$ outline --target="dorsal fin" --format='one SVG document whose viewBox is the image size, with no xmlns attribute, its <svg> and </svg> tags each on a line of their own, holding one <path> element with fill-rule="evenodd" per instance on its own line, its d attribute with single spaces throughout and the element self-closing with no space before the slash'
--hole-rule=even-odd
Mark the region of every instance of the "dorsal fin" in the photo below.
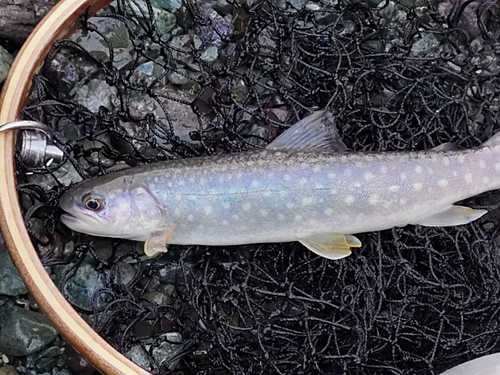
<svg viewBox="0 0 500 375">
<path fill-rule="evenodd" d="M 266 147 L 272 150 L 288 149 L 326 151 L 344 152 L 347 148 L 340 138 L 333 119 L 333 115 L 326 111 L 317 111 L 301 120 L 293 125 Z"/>
</svg>

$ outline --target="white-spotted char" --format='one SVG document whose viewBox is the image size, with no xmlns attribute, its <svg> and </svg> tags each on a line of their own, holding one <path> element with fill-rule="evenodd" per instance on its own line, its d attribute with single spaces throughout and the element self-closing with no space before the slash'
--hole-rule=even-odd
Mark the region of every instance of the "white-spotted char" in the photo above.
<svg viewBox="0 0 500 375">
<path fill-rule="evenodd" d="M 487 211 L 452 205 L 456 202 L 489 190 L 500 188 L 500 139 L 497 135 L 477 149 L 457 150 L 447 144 L 432 150 L 416 152 L 385 152 L 363 153 L 347 152 L 337 133 L 330 114 L 326 112 L 315 112 L 290 128 L 263 150 L 161 162 L 118 171 L 83 183 L 65 193 L 59 204 L 67 213 L 60 218 L 70 229 L 94 235 L 145 241 L 145 250 L 148 255 L 167 250 L 165 244 L 232 245 L 256 243 L 299 241 L 312 251 L 330 259 L 338 259 L 350 254 L 350 248 L 362 246 L 353 234 L 412 224 L 443 226 L 466 224 L 482 216 Z"/>
</svg>

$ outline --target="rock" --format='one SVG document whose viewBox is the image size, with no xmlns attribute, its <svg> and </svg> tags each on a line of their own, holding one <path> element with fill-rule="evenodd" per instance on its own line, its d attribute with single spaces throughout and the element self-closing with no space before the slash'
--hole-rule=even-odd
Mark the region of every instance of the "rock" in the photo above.
<svg viewBox="0 0 500 375">
<path fill-rule="evenodd" d="M 410 52 L 415 56 L 422 57 L 428 57 L 434 49 L 440 45 L 440 43 L 436 37 L 433 33 L 426 33 L 421 38 L 414 42 Z"/>
<path fill-rule="evenodd" d="M 102 17 L 94 17 L 90 22 L 101 33 L 107 38 L 113 48 L 114 55 L 113 64 L 118 70 L 126 69 L 132 66 L 133 62 L 131 54 L 133 50 L 132 43 L 127 29 L 123 23 L 115 19 Z M 88 32 L 78 29 L 75 33 L 70 36 L 70 39 L 77 43 L 94 57 L 98 60 L 105 62 L 109 61 L 110 56 L 108 43 L 100 36 L 95 32 Z"/>
<path fill-rule="evenodd" d="M 124 355 L 138 365 L 147 370 L 151 370 L 151 365 L 148 353 L 146 351 L 141 345 L 137 345 L 133 347 Z"/>
<path fill-rule="evenodd" d="M 12 306 L 7 306 L 2 308 L 2 312 L 0 315 L 0 351 L 8 355 L 22 356 L 31 354 L 41 349 L 52 342 L 57 336 L 57 332 L 48 318 L 41 313 L 31 311 Z"/>
<path fill-rule="evenodd" d="M 201 60 L 207 63 L 211 63 L 217 60 L 218 56 L 218 50 L 216 46 L 210 46 L 204 50 L 200 56 L 200 60 Z"/>
<path fill-rule="evenodd" d="M 153 4 L 159 7 L 167 10 L 171 12 L 175 11 L 180 9 L 182 5 L 182 0 L 152 0 L 152 4 Z"/>
<path fill-rule="evenodd" d="M 161 342 L 159 346 L 152 348 L 152 355 L 155 360 L 158 364 L 160 366 L 171 359 L 173 357 L 182 349 L 182 345 L 179 344 L 182 342 L 182 337 L 180 333 L 176 332 L 169 332 L 160 336 L 166 340 Z M 178 363 L 178 360 L 173 362 L 168 365 L 168 370 L 174 370 Z"/>
<path fill-rule="evenodd" d="M 22 45 L 37 24 L 59 0 L 16 0 L 14 1 L 0 1 L 0 37 L 9 40 L 18 45 Z"/>
<path fill-rule="evenodd" d="M 116 87 L 109 86 L 105 81 L 97 79 L 93 79 L 82 86 L 76 85 L 74 90 L 70 93 L 74 96 L 74 101 L 79 104 L 87 108 L 94 113 L 98 112 L 100 107 L 103 106 L 111 111 L 112 106 L 110 97 L 113 95 L 117 95 L 117 91 Z"/>
<path fill-rule="evenodd" d="M 162 66 L 152 61 L 147 62 L 142 64 L 137 67 L 134 71 L 131 77 L 131 82 L 145 86 L 149 86 L 156 82 L 161 83 L 161 81 L 157 81 L 158 77 L 162 76 L 166 70 Z"/>
<path fill-rule="evenodd" d="M 0 84 L 2 84 L 6 79 L 8 75 L 8 72 L 13 61 L 13 58 L 7 50 L 5 50 L 1 45 L 0 48 Z"/>
<path fill-rule="evenodd" d="M 173 70 L 169 73 L 168 73 L 167 77 L 172 84 L 179 85 L 187 84 L 189 82 L 189 78 L 186 77 L 187 73 L 185 69 L 179 68 L 174 70 Z"/>
<path fill-rule="evenodd" d="M 15 368 L 15 367 L 9 365 L 5 365 L 1 367 L 0 368 L 0 375 L 17 375 L 19 374 Z"/>
<path fill-rule="evenodd" d="M 18 271 L 14 265 L 8 252 L 3 252 L 5 253 L 0 253 L 0 294 L 12 296 L 16 296 L 28 293 L 28 290 L 21 277 Z"/>
<path fill-rule="evenodd" d="M 75 274 L 70 278 L 67 281 L 62 287 L 65 295 L 69 302 L 80 308 L 88 311 L 92 310 L 92 297 L 96 291 L 105 287 L 105 276 L 101 273 L 95 270 L 94 267 L 89 264 L 84 263 L 78 267 Z M 63 268 L 62 276 L 68 271 L 71 272 L 70 268 L 75 266 L 71 264 Z"/>
<path fill-rule="evenodd" d="M 160 6 L 158 6 L 158 1 L 152 1 L 152 7 L 153 15 L 156 27 L 160 35 L 165 33 L 173 29 L 176 25 L 177 21 L 176 16 L 172 13 L 164 9 Z M 129 13 L 134 15 L 139 18 L 149 18 L 149 13 L 147 4 L 141 0 L 137 0 L 130 3 L 130 9 Z M 167 6 L 166 2 L 162 3 Z"/>
</svg>

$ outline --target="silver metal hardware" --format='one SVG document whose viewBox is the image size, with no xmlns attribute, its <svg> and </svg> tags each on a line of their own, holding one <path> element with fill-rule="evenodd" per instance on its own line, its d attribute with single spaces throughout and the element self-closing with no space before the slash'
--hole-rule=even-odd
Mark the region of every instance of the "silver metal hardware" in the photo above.
<svg viewBox="0 0 500 375">
<path fill-rule="evenodd" d="M 11 130 L 23 130 L 19 136 L 17 146 L 20 151 L 20 156 L 22 161 L 27 167 L 38 168 L 48 167 L 53 163 L 57 165 L 63 161 L 64 153 L 58 147 L 53 144 L 52 129 L 45 124 L 34 121 L 16 121 L 0 126 L 0 133 Z"/>
</svg>

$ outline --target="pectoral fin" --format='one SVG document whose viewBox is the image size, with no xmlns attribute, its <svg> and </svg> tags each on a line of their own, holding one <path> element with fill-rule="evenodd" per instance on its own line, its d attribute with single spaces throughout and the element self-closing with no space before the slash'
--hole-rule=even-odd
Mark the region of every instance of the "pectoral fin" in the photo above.
<svg viewBox="0 0 500 375">
<path fill-rule="evenodd" d="M 144 252 L 148 257 L 152 257 L 161 252 L 167 252 L 167 244 L 173 232 L 174 228 L 172 227 L 168 227 L 163 229 L 156 231 L 150 234 L 144 245 Z"/>
<path fill-rule="evenodd" d="M 350 248 L 353 247 L 357 248 L 362 246 L 359 239 L 352 235 L 334 234 L 318 234 L 298 241 L 313 252 L 325 258 L 334 260 L 343 258 L 349 256 L 351 252 Z"/>
<path fill-rule="evenodd" d="M 417 224 L 425 226 L 434 226 L 439 227 L 461 225 L 469 223 L 479 218 L 485 214 L 488 210 L 479 210 L 461 206 L 450 206 L 448 209 L 435 213 L 424 218 L 413 224 Z"/>
</svg>

